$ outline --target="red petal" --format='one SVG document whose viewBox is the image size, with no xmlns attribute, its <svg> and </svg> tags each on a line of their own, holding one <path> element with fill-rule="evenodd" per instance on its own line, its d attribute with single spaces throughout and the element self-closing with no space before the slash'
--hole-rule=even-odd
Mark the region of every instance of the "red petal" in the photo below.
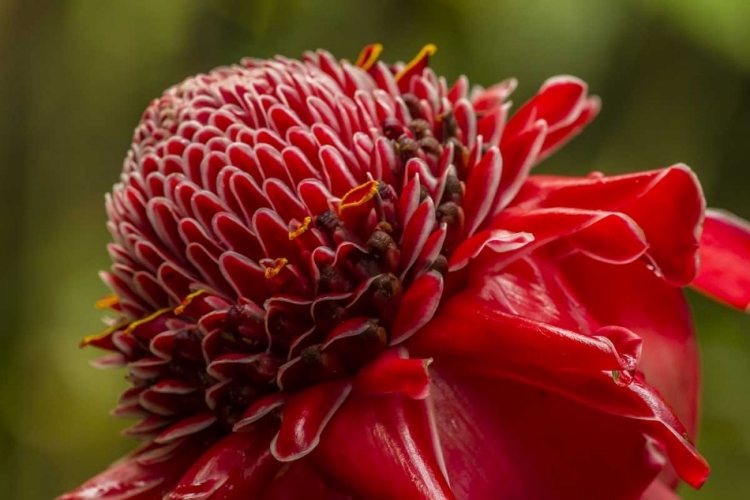
<svg viewBox="0 0 750 500">
<path fill-rule="evenodd" d="M 572 290 L 599 324 L 617 324 L 631 329 L 643 339 L 644 345 L 639 369 L 644 373 L 650 385 L 656 387 L 673 408 L 687 428 L 691 436 L 695 436 L 698 420 L 699 362 L 695 336 L 689 307 L 680 289 L 669 285 L 646 269 L 644 265 L 636 263 L 625 266 L 608 266 L 582 257 L 567 259 L 561 263 L 561 268 Z"/>
<path fill-rule="evenodd" d="M 504 313 L 480 303 L 473 292 L 463 292 L 448 300 L 441 308 L 440 314 L 408 342 L 408 349 L 416 356 L 448 357 L 454 362 L 462 362 L 479 367 L 484 366 L 490 368 L 496 365 L 529 367 L 534 366 L 549 370 L 596 372 L 603 370 L 631 370 L 635 368 L 640 352 L 640 339 L 634 334 L 622 328 L 614 327 L 602 328 L 590 336 L 577 333 L 529 318 Z"/>
<path fill-rule="evenodd" d="M 698 276 L 692 284 L 695 288 L 721 301 L 745 311 L 750 308 L 750 224 L 729 213 L 715 210 L 707 210 L 700 242 L 700 268 Z"/>
<path fill-rule="evenodd" d="M 258 497 L 258 492 L 263 490 L 272 481 L 283 465 L 272 457 L 269 447 L 273 432 L 266 428 L 256 428 L 254 432 L 229 434 L 200 457 L 180 480 L 171 493 L 166 496 L 163 500 L 238 500 Z"/>
<path fill-rule="evenodd" d="M 442 276 L 437 271 L 430 271 L 417 278 L 407 289 L 404 295 L 391 332 L 390 344 L 394 345 L 404 341 L 416 332 L 421 327 L 431 320 L 437 309 L 442 295 L 444 283 Z"/>
<path fill-rule="evenodd" d="M 171 459 L 151 465 L 140 465 L 137 460 L 140 453 L 134 453 L 119 461 L 103 472 L 88 481 L 72 492 L 60 496 L 56 500 L 161 500 L 184 472 L 200 454 L 203 448 L 189 447 Z M 147 447 L 141 451 L 146 452 L 151 448 Z"/>
<path fill-rule="evenodd" d="M 331 421 L 319 446 L 311 456 L 315 461 L 316 468 L 329 478 L 331 484 L 361 500 L 397 499 L 402 500 L 442 500 L 454 498 L 446 481 L 428 409 L 426 402 L 398 395 L 376 397 L 366 396 L 352 397 L 344 404 Z"/>
<path fill-rule="evenodd" d="M 359 371 L 355 379 L 354 388 L 358 393 L 383 395 L 396 393 L 405 395 L 415 399 L 425 399 L 429 394 L 429 376 L 427 368 L 432 360 L 426 359 L 409 359 L 406 351 L 402 349 L 389 349 Z"/>
<path fill-rule="evenodd" d="M 351 390 L 351 381 L 338 381 L 318 384 L 297 394 L 290 396 L 284 406 L 284 414 L 281 427 L 271 444 L 271 451 L 274 457 L 283 462 L 294 461 L 310 453 L 319 443 L 321 434 L 331 418 L 348 396 Z"/>
<path fill-rule="evenodd" d="M 570 208 L 621 212 L 632 218 L 643 230 L 649 244 L 649 255 L 664 278 L 671 283 L 682 286 L 693 280 L 697 270 L 698 239 L 705 204 L 700 186 L 693 172 L 683 164 L 664 169 L 620 176 L 605 177 L 600 174 L 579 178 L 532 176 L 527 181 L 518 197 L 514 200 L 513 207 L 521 211 L 527 211 L 533 208 Z"/>
<path fill-rule="evenodd" d="M 519 498 L 526 500 L 575 500 L 588 499 L 631 500 L 637 497 L 654 478 L 664 461 L 663 455 L 648 445 L 637 422 L 602 413 L 550 392 L 505 380 L 473 377 L 440 367 L 435 371 L 432 389 L 436 423 L 452 488 L 458 498 L 474 499 Z"/>
</svg>

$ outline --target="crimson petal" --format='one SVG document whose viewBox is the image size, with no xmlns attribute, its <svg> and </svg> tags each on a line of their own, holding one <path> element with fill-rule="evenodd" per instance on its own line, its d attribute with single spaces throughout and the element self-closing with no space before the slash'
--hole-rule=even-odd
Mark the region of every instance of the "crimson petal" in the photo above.
<svg viewBox="0 0 750 500">
<path fill-rule="evenodd" d="M 310 453 L 319 443 L 321 434 L 331 418 L 347 398 L 351 390 L 351 381 L 338 381 L 318 384 L 288 398 L 284 406 L 284 414 L 281 428 L 271 443 L 271 451 L 274 457 L 280 461 L 287 462 L 296 460 Z"/>
<path fill-rule="evenodd" d="M 402 500 L 446 500 L 454 498 L 446 479 L 427 403 L 399 395 L 376 396 L 353 396 L 341 407 L 329 424 L 324 438 L 310 457 L 315 461 L 315 465 L 333 485 L 361 500 L 376 500 L 390 498 Z"/>
<path fill-rule="evenodd" d="M 750 309 L 750 223 L 726 212 L 708 209 L 706 213 L 700 245 L 700 267 L 698 276 L 692 285 L 697 289 L 721 301 L 743 310 Z"/>
<path fill-rule="evenodd" d="M 473 292 L 463 292 L 449 299 L 441 308 L 441 313 L 409 340 L 407 347 L 416 356 L 448 357 L 454 362 L 470 363 L 476 367 L 492 367 L 501 363 L 504 367 L 515 366 L 534 366 L 549 370 L 596 372 L 602 370 L 633 370 L 640 355 L 641 341 L 635 334 L 623 328 L 615 327 L 602 328 L 590 336 L 581 334 L 528 318 L 505 313 L 480 303 Z"/>
<path fill-rule="evenodd" d="M 146 447 L 122 459 L 103 472 L 89 480 L 78 488 L 71 492 L 58 497 L 57 500 L 161 500 L 184 472 L 201 453 L 203 448 L 193 446 L 181 450 L 180 454 L 169 460 L 150 465 L 143 465 L 138 462 L 139 453 L 148 452 L 151 447 Z"/>
<path fill-rule="evenodd" d="M 202 455 L 185 474 L 173 490 L 164 500 L 229 500 L 253 498 L 269 484 L 284 464 L 274 459 L 270 451 L 269 446 L 273 433 L 267 428 L 256 428 L 254 432 L 231 434 L 224 438 Z"/>
</svg>

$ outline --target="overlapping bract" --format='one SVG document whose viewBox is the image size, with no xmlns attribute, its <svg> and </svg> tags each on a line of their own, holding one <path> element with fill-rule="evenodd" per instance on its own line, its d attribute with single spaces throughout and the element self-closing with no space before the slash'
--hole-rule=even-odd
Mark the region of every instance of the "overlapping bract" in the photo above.
<svg viewBox="0 0 750 500">
<path fill-rule="evenodd" d="M 697 359 L 691 319 L 680 288 L 692 282 L 702 262 L 696 286 L 742 309 L 750 302 L 750 232 L 744 223 L 710 211 L 702 236 L 705 202 L 694 174 L 685 166 L 623 176 L 574 178 L 528 176 L 531 169 L 596 117 L 600 103 L 577 78 L 559 77 L 548 80 L 534 98 L 508 118 L 515 81 L 470 90 L 465 76 L 450 87 L 429 69 L 430 45 L 408 64 L 379 62 L 380 46 L 368 46 L 353 65 L 320 51 L 302 59 L 249 60 L 185 80 L 151 103 L 135 133 L 120 182 L 107 200 L 113 267 L 101 275 L 116 296 L 101 303 L 117 313 L 107 332 L 83 341 L 113 352 L 95 363 L 103 367 L 126 366 L 133 385 L 112 413 L 142 418 L 124 433 L 146 440 L 143 447 L 61 499 L 153 499 L 314 498 L 493 498 L 668 498 L 679 477 L 699 488 L 709 468 L 691 444 L 697 425 Z"/>
</svg>

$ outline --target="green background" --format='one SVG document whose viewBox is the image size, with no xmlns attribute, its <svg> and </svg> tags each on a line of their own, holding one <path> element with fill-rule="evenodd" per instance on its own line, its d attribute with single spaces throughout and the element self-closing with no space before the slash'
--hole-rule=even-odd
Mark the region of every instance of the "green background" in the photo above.
<svg viewBox="0 0 750 500">
<path fill-rule="evenodd" d="M 385 59 L 410 59 L 426 41 L 438 44 L 434 67 L 451 80 L 462 73 L 484 86 L 514 75 L 521 81 L 514 102 L 527 99 L 547 77 L 560 73 L 580 75 L 604 101 L 603 113 L 584 135 L 543 165 L 543 170 L 570 175 L 597 169 L 609 173 L 650 169 L 685 161 L 700 174 L 710 206 L 722 206 L 750 219 L 750 2 L 744 0 L 526 0 L 358 1 L 39 0 L 0 0 L 0 498 L 27 500 L 48 499 L 82 481 L 133 445 L 116 433 L 128 423 L 106 416 L 124 383 L 122 372 L 98 372 L 86 363 L 97 353 L 76 348 L 79 339 L 100 329 L 99 317 L 90 304 L 106 292 L 96 273 L 108 265 L 103 195 L 117 178 L 133 128 L 150 99 L 185 76 L 238 60 L 242 56 L 300 55 L 303 50 L 324 47 L 340 57 L 355 58 L 361 46 L 378 40 L 386 45 Z M 701 492 L 683 490 L 686 499 L 750 499 L 750 318 L 690 294 L 698 321 L 704 368 L 702 451 L 713 466 L 712 476 Z"/>
</svg>

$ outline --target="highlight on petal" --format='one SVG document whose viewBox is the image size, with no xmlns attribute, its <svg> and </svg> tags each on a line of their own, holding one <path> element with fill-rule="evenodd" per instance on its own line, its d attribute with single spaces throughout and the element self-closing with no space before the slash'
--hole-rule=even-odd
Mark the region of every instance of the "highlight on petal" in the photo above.
<svg viewBox="0 0 750 500">
<path fill-rule="evenodd" d="M 288 398 L 284 406 L 284 414 L 280 430 L 273 439 L 270 446 L 271 452 L 276 459 L 283 462 L 288 462 L 296 460 L 310 453 L 320 442 L 321 434 L 331 418 L 347 398 L 351 390 L 351 383 L 347 381 L 339 381 L 318 384 Z"/>
<path fill-rule="evenodd" d="M 139 456 L 153 448 L 152 444 L 124 458 L 71 492 L 58 497 L 57 500 L 147 500 L 161 498 L 168 493 L 179 478 L 191 465 L 194 460 L 199 457 L 203 449 L 199 447 L 191 446 L 180 448 L 180 453 L 167 460 L 151 465 L 141 465 L 138 460 Z"/>
<path fill-rule="evenodd" d="M 406 344 L 410 352 L 417 356 L 449 357 L 454 362 L 462 362 L 477 367 L 491 367 L 501 363 L 505 368 L 515 366 L 536 367 L 552 371 L 572 371 L 595 372 L 607 370 L 634 370 L 641 352 L 641 341 L 635 334 L 619 327 L 602 328 L 590 336 L 580 334 L 528 318 L 506 314 L 480 303 L 471 292 L 462 292 L 446 302 L 437 316 Z"/>
<path fill-rule="evenodd" d="M 706 213 L 700 245 L 700 263 L 699 272 L 692 286 L 708 295 L 739 309 L 747 311 L 750 307 L 750 223 L 724 211 L 709 209 Z"/>
<path fill-rule="evenodd" d="M 221 440 L 202 455 L 182 477 L 178 483 L 163 500 L 207 500 L 220 498 L 224 500 L 255 498 L 270 483 L 283 467 L 282 463 L 272 457 L 269 446 L 273 435 L 270 429 L 261 427 L 254 432 L 231 434 Z"/>
<path fill-rule="evenodd" d="M 432 318 L 438 308 L 442 294 L 444 285 L 443 276 L 433 270 L 417 278 L 407 290 L 403 297 L 399 310 L 395 318 L 391 334 L 390 344 L 394 345 L 402 342 L 410 337 Z"/>
<path fill-rule="evenodd" d="M 425 400 L 417 400 L 401 395 L 394 394 L 381 396 L 352 396 L 339 410 L 327 427 L 325 438 L 310 456 L 316 467 L 331 484 L 360 500 L 376 500 L 388 498 L 423 500 L 451 500 L 455 498 L 447 482 L 441 454 L 429 406 Z"/>
<path fill-rule="evenodd" d="M 425 399 L 429 394 L 429 378 L 428 369 L 431 359 L 414 359 L 408 357 L 408 352 L 404 349 L 389 349 L 382 354 L 359 372 L 354 380 L 354 389 L 357 393 L 382 395 L 387 394 L 402 394 L 415 399 Z"/>
</svg>

